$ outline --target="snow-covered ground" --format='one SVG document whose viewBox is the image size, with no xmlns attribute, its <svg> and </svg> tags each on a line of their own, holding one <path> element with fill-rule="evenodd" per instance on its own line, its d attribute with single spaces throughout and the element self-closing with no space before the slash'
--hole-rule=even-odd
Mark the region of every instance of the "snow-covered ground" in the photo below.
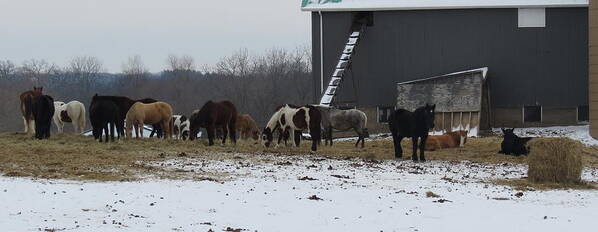
<svg viewBox="0 0 598 232">
<path fill-rule="evenodd" d="M 238 154 L 234 159 L 216 161 L 183 157 L 150 165 L 190 172 L 223 173 L 223 181 L 161 180 L 148 179 L 137 182 L 80 182 L 0 177 L 0 228 L 4 231 L 113 231 L 218 231 L 240 229 L 252 231 L 515 231 L 595 231 L 598 213 L 598 190 L 519 191 L 489 183 L 492 179 L 519 178 L 526 176 L 526 165 L 493 165 L 465 162 L 440 162 L 414 163 L 410 161 L 370 161 L 358 159 L 343 160 L 329 159 L 316 156 L 298 156 Z M 585 181 L 598 181 L 598 169 L 585 169 L 583 176 Z M 428 191 L 440 195 L 437 197 L 426 197 Z"/>
<path fill-rule="evenodd" d="M 581 142 L 587 146 L 598 146 L 598 141 L 589 135 L 589 125 L 582 125 L 580 126 L 565 126 L 543 127 L 517 128 L 516 127 L 515 132 L 518 136 L 527 137 L 567 137 Z M 379 134 L 372 134 L 369 139 L 392 139 L 389 133 L 383 133 Z M 352 141 L 357 139 L 357 137 L 348 137 L 346 138 L 338 138 L 334 141 Z M 501 128 L 493 128 L 492 132 L 497 135 L 502 135 Z M 438 135 L 443 133 L 430 133 L 430 135 Z"/>
<path fill-rule="evenodd" d="M 544 127 L 522 128 L 516 128 L 514 132 L 516 135 L 524 137 L 567 137 L 572 139 L 577 140 L 588 146 L 593 146 L 598 145 L 598 140 L 592 138 L 589 134 L 589 125 L 583 125 L 581 126 L 566 126 Z M 502 134 L 500 128 L 494 128 L 493 132 L 497 134 Z"/>
</svg>

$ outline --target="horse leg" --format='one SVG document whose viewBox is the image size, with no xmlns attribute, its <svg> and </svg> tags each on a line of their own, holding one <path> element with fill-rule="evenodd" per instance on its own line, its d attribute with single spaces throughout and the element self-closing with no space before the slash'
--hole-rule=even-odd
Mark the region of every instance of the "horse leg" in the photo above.
<svg viewBox="0 0 598 232">
<path fill-rule="evenodd" d="M 418 143 L 419 137 L 415 136 L 413 136 L 411 137 L 412 141 L 412 160 L 417 162 L 418 161 L 417 154 Z"/>
<path fill-rule="evenodd" d="M 115 140 L 114 131 L 115 133 L 115 123 L 111 123 L 109 124 L 110 126 L 110 133 L 111 141 L 114 142 Z"/>
<path fill-rule="evenodd" d="M 393 141 L 395 152 L 395 158 L 402 158 L 402 151 L 401 142 L 403 138 L 403 137 L 396 134 L 397 133 L 392 133 Z"/>
<path fill-rule="evenodd" d="M 140 136 L 140 138 L 143 138 L 144 124 L 142 123 L 140 123 L 138 127 Z"/>
<path fill-rule="evenodd" d="M 302 134 L 301 131 L 296 130 L 295 132 L 294 141 L 295 145 L 298 147 L 300 146 L 301 138 Z"/>
<path fill-rule="evenodd" d="M 355 146 L 357 148 L 359 143 L 363 138 L 363 136 L 358 129 L 359 128 L 354 128 L 354 129 L 358 136 L 358 140 L 356 141 Z M 363 148 L 364 144 L 363 146 L 363 142 L 361 148 Z"/>
<path fill-rule="evenodd" d="M 420 161 L 424 162 L 425 161 L 426 161 L 424 154 L 425 146 L 427 138 L 427 136 L 423 136 L 421 140 L 419 145 L 420 153 Z"/>
<path fill-rule="evenodd" d="M 223 125 L 222 128 L 223 135 L 222 140 L 222 145 L 224 145 L 226 140 L 226 136 L 227 137 L 229 133 L 228 129 L 226 125 Z"/>
<path fill-rule="evenodd" d="M 103 126 L 104 133 L 106 137 L 105 136 L 105 141 L 106 143 L 109 142 L 109 122 L 106 122 Z"/>
<path fill-rule="evenodd" d="M 236 133 L 235 124 L 231 123 L 228 124 L 228 129 L 230 134 L 230 138 L 233 144 L 236 144 Z"/>
<path fill-rule="evenodd" d="M 28 133 L 29 131 L 28 132 L 29 127 L 27 119 L 23 116 L 22 119 L 23 117 L 24 129 L 24 133 Z"/>
<path fill-rule="evenodd" d="M 215 134 L 215 129 L 213 125 L 208 125 L 206 128 L 207 134 L 208 132 L 208 136 L 209 144 L 207 145 L 211 146 L 214 145 L 214 142 L 213 142 Z"/>
<path fill-rule="evenodd" d="M 334 145 L 333 144 L 333 129 L 330 125 L 329 129 L 328 127 L 327 136 L 330 142 L 330 146 Z"/>
<path fill-rule="evenodd" d="M 29 120 L 27 121 L 28 123 L 28 130 L 29 132 L 27 133 L 35 133 L 36 131 L 36 124 L 35 126 L 36 121 L 34 120 Z"/>
<path fill-rule="evenodd" d="M 295 143 L 295 132 L 294 134 L 295 130 L 291 128 L 287 131 L 289 131 L 289 137 L 292 142 Z"/>
</svg>

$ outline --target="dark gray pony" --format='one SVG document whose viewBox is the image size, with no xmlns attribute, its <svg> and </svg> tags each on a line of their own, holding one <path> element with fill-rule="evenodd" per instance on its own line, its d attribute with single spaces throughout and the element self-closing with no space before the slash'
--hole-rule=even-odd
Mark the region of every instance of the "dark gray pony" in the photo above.
<svg viewBox="0 0 598 232">
<path fill-rule="evenodd" d="M 367 127 L 367 118 L 366 114 L 362 111 L 355 109 L 343 110 L 332 107 L 322 106 L 316 106 L 321 113 L 322 117 L 322 127 L 324 131 L 325 145 L 328 145 L 328 141 L 330 141 L 330 146 L 332 146 L 333 140 L 332 133 L 333 129 L 339 131 L 347 131 L 352 129 L 358 134 L 358 139 L 355 145 L 357 147 L 360 141 L 362 142 L 361 145 L 362 149 L 364 146 L 365 138 L 369 138 L 369 133 Z"/>
</svg>

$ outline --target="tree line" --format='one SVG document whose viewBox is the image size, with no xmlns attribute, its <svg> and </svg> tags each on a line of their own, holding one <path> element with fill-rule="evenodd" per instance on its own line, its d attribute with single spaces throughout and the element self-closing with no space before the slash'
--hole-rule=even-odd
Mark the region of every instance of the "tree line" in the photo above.
<svg viewBox="0 0 598 232">
<path fill-rule="evenodd" d="M 9 60 L 0 60 L 0 132 L 23 130 L 19 95 L 35 86 L 44 86 L 44 94 L 50 95 L 57 101 L 67 102 L 73 100 L 81 101 L 88 107 L 93 94 L 126 96 L 135 99 L 151 97 L 171 104 L 176 114 L 189 115 L 193 110 L 198 109 L 208 100 L 229 100 L 233 102 L 240 113 L 248 113 L 263 127 L 277 106 L 285 103 L 302 104 L 316 103 L 315 81 L 311 77 L 312 70 L 310 49 L 306 48 L 288 49 L 273 48 L 254 56 L 246 49 L 242 49 L 222 59 L 214 65 L 198 67 L 191 56 L 183 55 L 170 55 L 165 60 L 165 69 L 159 73 L 150 73 L 139 55 L 130 57 L 123 63 L 121 73 L 107 73 L 102 61 L 95 57 L 81 56 L 72 58 L 66 66 L 61 67 L 43 60 L 31 59 L 18 65 Z"/>
</svg>

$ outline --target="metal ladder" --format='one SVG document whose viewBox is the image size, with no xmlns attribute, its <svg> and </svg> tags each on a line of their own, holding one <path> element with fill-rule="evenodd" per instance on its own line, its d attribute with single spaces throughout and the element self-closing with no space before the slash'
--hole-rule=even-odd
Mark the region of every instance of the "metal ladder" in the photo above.
<svg viewBox="0 0 598 232">
<path fill-rule="evenodd" d="M 351 63 L 352 57 L 355 53 L 355 49 L 357 46 L 360 38 L 366 26 L 365 23 L 360 26 L 358 30 L 355 30 L 350 33 L 348 40 L 344 48 L 330 80 L 329 84 L 320 101 L 320 105 L 325 106 L 331 106 L 338 92 L 338 90 L 343 80 L 344 72 L 345 74 L 346 69 L 350 67 Z"/>
</svg>

